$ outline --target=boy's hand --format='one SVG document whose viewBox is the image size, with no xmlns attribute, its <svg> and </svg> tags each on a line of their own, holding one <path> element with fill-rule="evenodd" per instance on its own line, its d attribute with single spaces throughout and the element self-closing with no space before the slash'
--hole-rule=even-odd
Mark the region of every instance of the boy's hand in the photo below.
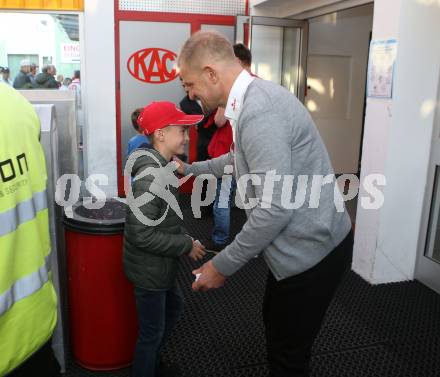
<svg viewBox="0 0 440 377">
<path fill-rule="evenodd" d="M 217 127 L 220 128 L 224 126 L 226 124 L 227 120 L 227 119 L 224 114 L 225 112 L 225 108 L 219 107 L 217 110 L 216 115 L 215 113 L 214 121 Z"/>
<path fill-rule="evenodd" d="M 173 156 L 173 161 L 176 163 L 177 167 L 177 171 L 180 175 L 184 175 L 184 165 L 183 161 L 178 158 L 179 157 Z"/>
<path fill-rule="evenodd" d="M 205 247 L 197 240 L 193 241 L 193 247 L 189 254 L 190 258 L 191 258 L 195 261 L 203 259 L 203 258 L 206 254 Z"/>
</svg>

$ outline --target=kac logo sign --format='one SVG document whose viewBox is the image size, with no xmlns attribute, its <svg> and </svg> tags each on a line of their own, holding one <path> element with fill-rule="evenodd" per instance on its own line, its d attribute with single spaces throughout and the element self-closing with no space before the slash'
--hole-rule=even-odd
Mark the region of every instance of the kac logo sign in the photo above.
<svg viewBox="0 0 440 377">
<path fill-rule="evenodd" d="M 168 82 L 173 80 L 178 76 L 173 63 L 176 60 L 177 56 L 174 52 L 160 48 L 147 48 L 134 52 L 129 58 L 127 62 L 127 68 L 131 75 L 140 81 L 153 84 L 159 84 Z"/>
</svg>

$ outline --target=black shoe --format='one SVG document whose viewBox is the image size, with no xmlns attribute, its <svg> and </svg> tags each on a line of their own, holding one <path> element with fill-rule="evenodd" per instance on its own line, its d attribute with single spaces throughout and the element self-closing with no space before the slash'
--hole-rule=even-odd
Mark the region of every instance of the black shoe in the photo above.
<svg viewBox="0 0 440 377">
<path fill-rule="evenodd" d="M 156 373 L 156 377 L 176 377 L 180 375 L 180 369 L 176 364 L 168 362 L 160 361 L 158 372 Z"/>
<path fill-rule="evenodd" d="M 208 252 L 216 254 L 223 250 L 226 246 L 228 244 L 219 244 L 215 243 L 212 239 L 210 239 L 202 241 L 202 245 L 205 246 L 206 252 Z"/>
</svg>

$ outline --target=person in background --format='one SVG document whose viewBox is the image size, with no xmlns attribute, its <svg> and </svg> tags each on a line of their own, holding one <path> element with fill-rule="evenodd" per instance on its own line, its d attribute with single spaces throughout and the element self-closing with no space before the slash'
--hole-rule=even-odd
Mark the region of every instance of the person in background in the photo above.
<svg viewBox="0 0 440 377">
<path fill-rule="evenodd" d="M 0 354 L 0 376 L 17 377 L 39 376 L 44 377 L 60 377 L 60 368 L 51 346 L 51 338 L 57 322 L 57 299 L 50 273 L 49 264 L 51 250 L 46 195 L 47 174 L 43 149 L 39 141 L 40 133 L 40 121 L 31 104 L 19 93 L 11 87 L 0 82 L 0 160 L 2 164 L 0 183 Z"/>
<path fill-rule="evenodd" d="M 203 120 L 196 126 L 197 134 L 197 161 L 204 161 L 209 159 L 208 146 L 217 128 L 214 123 L 214 113 L 206 113 L 203 108 L 201 103 L 189 97 L 187 88 L 182 84 L 182 86 L 186 94 L 179 104 L 181 110 L 187 114 L 203 114 L 204 116 Z M 208 217 L 212 214 L 213 204 L 201 207 L 201 219 Z M 205 200 L 208 186 L 207 181 L 203 181 L 201 196 L 201 200 Z"/>
<path fill-rule="evenodd" d="M 2 82 L 10 86 L 13 84 L 11 79 L 10 78 L 10 71 L 8 67 L 6 67 L 0 69 L 1 76 L 0 78 L 0 82 Z"/>
<path fill-rule="evenodd" d="M 56 72 L 56 67 L 53 65 L 47 65 L 45 66 L 44 66 L 41 73 L 37 74 L 36 78 L 35 79 L 36 84 L 36 88 L 43 89 L 59 89 L 59 85 L 55 78 Z"/>
<path fill-rule="evenodd" d="M 13 82 L 13 87 L 16 89 L 31 89 L 33 86 L 31 80 L 29 76 L 30 70 L 30 64 L 29 60 L 25 59 L 20 62 L 20 70 Z"/>
<path fill-rule="evenodd" d="M 38 72 L 38 68 L 39 68 L 37 64 L 33 63 L 31 63 L 30 66 L 30 71 L 28 75 L 30 79 L 32 86 L 35 87 L 37 86 L 35 79 Z"/>
<path fill-rule="evenodd" d="M 69 85 L 68 89 L 75 92 L 75 96 L 77 116 L 77 123 L 79 131 L 78 130 L 79 138 L 79 143 L 82 148 L 83 142 L 83 130 L 85 122 L 85 118 L 83 109 L 82 105 L 81 84 L 80 74 L 80 70 L 74 70 L 73 76 L 71 84 Z"/>
<path fill-rule="evenodd" d="M 75 93 L 77 111 L 79 112 L 78 117 L 82 116 L 82 106 L 81 87 L 80 72 L 79 70 L 75 70 L 71 82 L 68 87 L 68 89 L 74 91 Z M 81 125 L 83 124 L 82 120 L 81 122 L 80 121 Z"/>
<path fill-rule="evenodd" d="M 139 325 L 139 333 L 134 356 L 131 377 L 169 377 L 177 375 L 177 370 L 161 362 L 160 353 L 165 341 L 179 318 L 183 308 L 183 300 L 176 279 L 180 256 L 187 254 L 195 261 L 202 259 L 205 254 L 204 248 L 199 242 L 195 241 L 185 232 L 182 221 L 174 210 L 168 210 L 170 203 L 177 200 L 178 188 L 170 184 L 167 189 L 163 186 L 170 177 L 162 176 L 174 155 L 183 153 L 188 138 L 186 126 L 195 124 L 202 119 L 202 115 L 187 115 L 170 102 L 153 102 L 142 110 L 138 122 L 139 126 L 150 139 L 153 148 L 148 149 L 148 154 L 137 157 L 132 170 L 133 182 L 133 195 L 128 195 L 128 207 L 124 233 L 124 244 L 123 259 L 125 274 L 134 286 Z M 148 192 L 153 198 L 137 209 L 148 219 L 155 220 L 164 219 L 155 225 L 148 224 L 132 211 L 134 199 Z M 177 173 L 170 171 L 171 178 L 178 182 Z"/>
<path fill-rule="evenodd" d="M 197 132 L 198 136 L 197 143 L 197 161 L 204 161 L 209 159 L 208 148 L 209 143 L 212 137 L 216 130 L 216 128 L 213 122 L 209 122 L 210 113 L 206 113 L 203 108 L 201 104 L 194 99 L 189 96 L 187 90 L 183 84 L 183 87 L 186 93 L 185 97 L 180 101 L 179 105 L 182 111 L 188 114 L 203 114 L 204 116 L 203 120 L 197 125 Z"/>
<path fill-rule="evenodd" d="M 217 178 L 217 184 L 216 195 L 213 207 L 213 216 L 214 224 L 211 239 L 202 241 L 207 250 L 217 253 L 224 249 L 229 240 L 230 232 L 230 221 L 231 203 L 232 195 L 236 185 L 235 180 L 232 175 L 226 179 Z M 217 128 L 208 146 L 208 153 L 211 158 L 216 158 L 221 156 L 230 152 L 233 141 L 232 128 L 229 122 L 224 115 L 225 108 L 218 108 L 214 114 L 214 122 Z"/>
<path fill-rule="evenodd" d="M 81 87 L 80 72 L 79 70 L 75 70 L 73 74 L 73 77 L 70 85 L 69 86 L 69 90 L 75 91 L 75 94 L 77 103 L 80 108 L 82 107 L 81 98 Z"/>
<path fill-rule="evenodd" d="M 64 78 L 63 82 L 60 88 L 60 90 L 64 91 L 69 90 L 69 85 L 71 84 L 72 80 L 69 78 Z"/>
<path fill-rule="evenodd" d="M 59 89 L 63 84 L 64 80 L 64 76 L 62 74 L 58 74 L 56 78 L 57 83 L 58 81 Z"/>
<path fill-rule="evenodd" d="M 149 148 L 151 145 L 149 139 L 143 134 L 143 129 L 139 127 L 138 120 L 139 116 L 144 108 L 138 108 L 132 112 L 131 117 L 131 123 L 137 134 L 131 138 L 128 142 L 127 150 L 126 155 L 127 158 L 134 150 L 140 147 L 145 147 Z"/>
<path fill-rule="evenodd" d="M 240 43 L 238 43 L 233 45 L 234 54 L 239 60 L 241 66 L 249 73 L 253 76 L 256 76 L 251 72 L 252 56 L 251 52 L 244 44 Z"/>
</svg>

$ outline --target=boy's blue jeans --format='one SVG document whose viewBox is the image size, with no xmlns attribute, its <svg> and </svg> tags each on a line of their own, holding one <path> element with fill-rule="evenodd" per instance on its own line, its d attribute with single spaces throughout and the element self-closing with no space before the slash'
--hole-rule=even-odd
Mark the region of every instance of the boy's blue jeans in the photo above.
<svg viewBox="0 0 440 377">
<path fill-rule="evenodd" d="M 149 290 L 135 287 L 135 294 L 139 326 L 139 332 L 135 350 L 134 358 L 131 377 L 155 377 L 159 363 L 161 348 L 181 315 L 183 308 L 183 299 L 180 291 L 178 287 L 168 290 Z"/>
<path fill-rule="evenodd" d="M 222 179 L 217 179 L 217 190 L 213 208 L 214 226 L 212 237 L 213 242 L 219 245 L 225 244 L 229 238 L 230 232 L 230 215 L 232 194 L 235 189 L 236 185 L 235 179 L 231 176 L 224 179 L 222 184 Z"/>
</svg>

